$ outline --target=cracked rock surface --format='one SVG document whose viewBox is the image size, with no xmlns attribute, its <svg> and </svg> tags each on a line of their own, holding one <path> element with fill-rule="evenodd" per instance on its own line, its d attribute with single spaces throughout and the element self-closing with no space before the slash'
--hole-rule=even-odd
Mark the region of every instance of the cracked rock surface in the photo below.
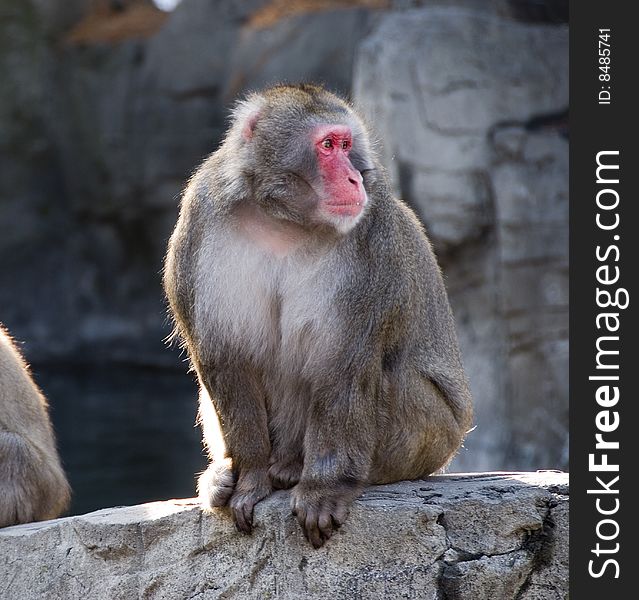
<svg viewBox="0 0 639 600">
<path fill-rule="evenodd" d="M 443 600 L 533 600 L 568 598 L 568 474 L 553 472 L 530 473 L 484 473 L 443 475 L 425 480 L 370 487 L 354 505 L 346 525 L 320 550 L 311 549 L 290 512 L 287 492 L 278 492 L 256 507 L 254 534 L 248 537 L 237 532 L 225 510 L 203 515 L 195 500 L 173 500 L 130 507 L 109 508 L 85 515 L 0 529 L 0 597 L 8 600 L 45 599 L 233 599 L 338 599 L 397 598 Z"/>
</svg>

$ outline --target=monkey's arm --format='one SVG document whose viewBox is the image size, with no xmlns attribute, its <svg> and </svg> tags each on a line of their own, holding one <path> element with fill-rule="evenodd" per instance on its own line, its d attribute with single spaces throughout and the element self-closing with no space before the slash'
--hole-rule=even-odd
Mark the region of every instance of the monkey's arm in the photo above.
<svg viewBox="0 0 639 600">
<path fill-rule="evenodd" d="M 186 192 L 179 220 L 170 242 L 164 270 L 164 286 L 175 320 L 176 332 L 187 347 L 204 392 L 200 394 L 200 417 L 211 463 L 198 480 L 198 490 L 203 506 L 210 508 L 230 504 L 236 524 L 242 531 L 251 532 L 253 506 L 272 491 L 267 473 L 270 451 L 265 404 L 260 379 L 250 363 L 242 358 L 242 351 L 221 342 L 214 326 L 205 332 L 198 332 L 196 325 L 196 268 L 193 259 L 201 246 L 201 237 L 206 229 L 203 214 L 203 200 L 194 192 Z"/>
<path fill-rule="evenodd" d="M 205 437 L 209 432 L 206 426 L 216 415 L 223 427 L 215 429 L 218 435 L 223 431 L 223 440 L 205 439 L 209 451 L 221 441 L 226 450 L 223 457 L 211 455 L 212 462 L 198 481 L 199 494 L 205 506 L 222 506 L 228 502 L 238 529 L 247 533 L 251 531 L 254 505 L 273 491 L 268 473 L 271 448 L 269 440 L 265 399 L 259 375 L 249 363 L 240 359 L 233 352 L 217 353 L 217 361 L 197 364 L 197 370 L 208 396 L 201 395 L 200 403 L 210 402 L 216 413 L 205 418 Z M 204 417 L 208 406 L 200 406 L 200 414 Z"/>
<path fill-rule="evenodd" d="M 371 410 L 372 399 L 379 394 L 378 377 L 374 372 L 364 371 L 349 377 L 343 370 L 326 377 L 327 382 L 315 390 L 306 429 L 304 466 L 300 481 L 292 492 L 291 507 L 307 537 L 314 547 L 319 548 L 346 519 L 351 502 L 359 495 L 367 480 L 376 446 L 377 434 L 376 411 Z"/>
</svg>

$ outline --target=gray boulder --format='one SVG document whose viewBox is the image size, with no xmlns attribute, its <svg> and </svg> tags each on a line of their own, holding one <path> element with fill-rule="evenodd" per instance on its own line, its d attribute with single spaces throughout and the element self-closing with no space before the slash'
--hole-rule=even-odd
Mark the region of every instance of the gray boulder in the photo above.
<svg viewBox="0 0 639 600">
<path fill-rule="evenodd" d="M 5 596 L 13 600 L 107 598 L 114 600 L 183 598 L 261 600 L 268 598 L 299 599 L 408 598 L 412 599 L 453 598 L 461 600 L 568 598 L 568 475 L 557 473 L 487 473 L 470 475 L 442 476 L 419 481 L 369 488 L 353 507 L 348 521 L 321 550 L 312 550 L 290 512 L 287 492 L 279 492 L 256 506 L 256 527 L 251 537 L 238 533 L 224 510 L 205 516 L 193 500 L 175 500 L 130 507 L 106 509 L 87 515 L 0 529 L 0 578 Z"/>
</svg>

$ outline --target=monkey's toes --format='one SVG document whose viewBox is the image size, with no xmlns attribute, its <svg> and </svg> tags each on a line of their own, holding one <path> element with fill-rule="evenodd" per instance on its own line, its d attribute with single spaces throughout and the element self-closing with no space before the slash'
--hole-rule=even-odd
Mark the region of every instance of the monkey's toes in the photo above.
<svg viewBox="0 0 639 600">
<path fill-rule="evenodd" d="M 253 514 L 255 505 L 271 493 L 272 487 L 268 475 L 266 471 L 255 471 L 240 476 L 234 492 L 229 502 L 235 524 L 238 530 L 244 533 L 251 534 L 253 525 Z"/>
<path fill-rule="evenodd" d="M 249 535 L 252 531 L 253 523 L 253 515 L 254 507 L 258 500 L 250 495 L 241 495 L 235 494 L 230 501 L 230 506 L 235 524 L 238 530 Z"/>
<path fill-rule="evenodd" d="M 316 549 L 321 547 L 344 522 L 348 514 L 348 502 L 338 497 L 329 497 L 316 500 L 307 500 L 303 496 L 294 493 L 291 500 L 292 512 L 297 518 L 306 538 Z"/>
<path fill-rule="evenodd" d="M 269 476 L 275 489 L 289 489 L 295 486 L 299 481 L 303 466 L 300 460 L 287 463 L 279 462 L 272 463 L 269 469 Z"/>
<path fill-rule="evenodd" d="M 236 484 L 236 478 L 231 467 L 231 461 L 228 459 L 223 461 L 211 463 L 198 479 L 198 494 L 203 507 L 209 509 L 216 507 L 225 506 L 228 502 L 232 495 Z"/>
</svg>

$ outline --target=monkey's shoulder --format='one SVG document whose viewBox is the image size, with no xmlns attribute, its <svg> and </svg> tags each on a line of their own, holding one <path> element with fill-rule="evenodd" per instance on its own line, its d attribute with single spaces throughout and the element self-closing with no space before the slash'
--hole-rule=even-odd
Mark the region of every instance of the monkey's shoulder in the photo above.
<svg viewBox="0 0 639 600">
<path fill-rule="evenodd" d="M 228 150 L 222 147 L 208 156 L 191 175 L 183 192 L 181 202 L 181 212 L 186 212 L 191 214 L 194 220 L 205 219 L 228 214 L 241 198 L 245 197 L 250 193 L 246 188 L 246 180 L 242 177 L 238 177 L 237 171 L 228 166 L 235 163 L 229 155 Z"/>
<path fill-rule="evenodd" d="M 435 277 L 439 276 L 439 268 L 430 242 L 423 226 L 412 209 L 389 192 L 377 198 L 373 206 L 365 227 L 359 232 L 360 244 L 368 246 L 369 251 L 374 257 L 379 267 L 393 274 L 395 278 L 407 277 L 413 280 L 419 275 L 429 278 L 435 273 Z"/>
</svg>

